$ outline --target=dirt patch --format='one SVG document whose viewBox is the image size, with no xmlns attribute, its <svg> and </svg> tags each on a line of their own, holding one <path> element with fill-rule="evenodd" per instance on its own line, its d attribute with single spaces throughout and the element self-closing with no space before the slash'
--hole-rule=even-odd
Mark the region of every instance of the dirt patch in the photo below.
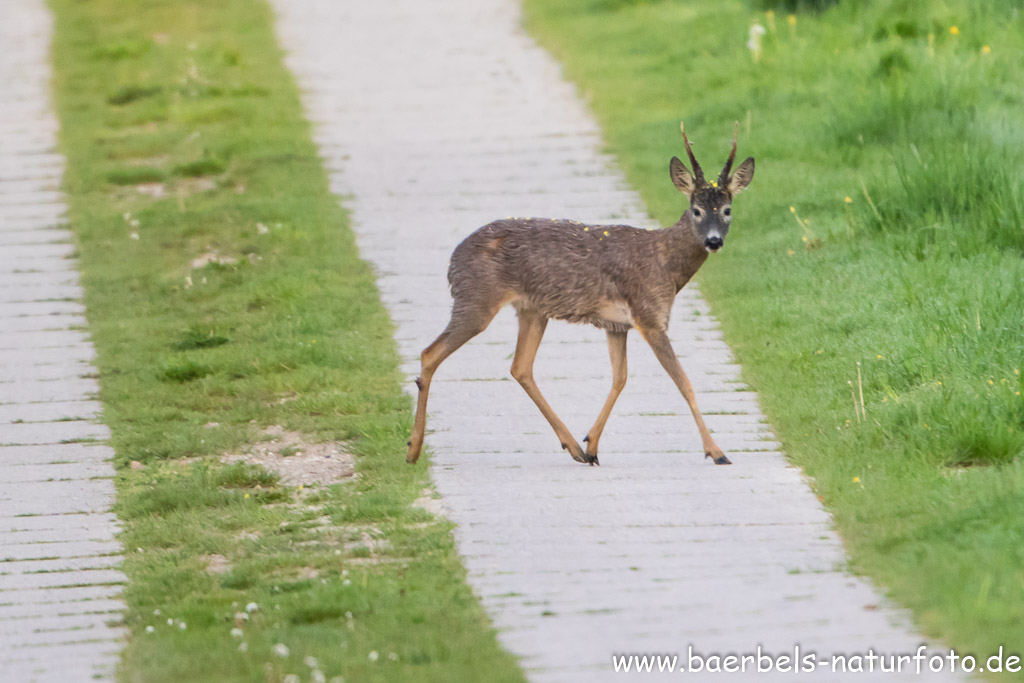
<svg viewBox="0 0 1024 683">
<path fill-rule="evenodd" d="M 137 192 L 155 199 L 159 199 L 165 197 L 167 194 L 167 188 L 165 184 L 160 182 L 150 182 L 148 183 L 143 183 L 135 186 Z"/>
<path fill-rule="evenodd" d="M 160 182 L 148 182 L 135 185 L 136 192 L 154 199 L 161 199 L 170 196 L 175 196 L 181 198 L 190 196 L 216 189 L 218 183 L 215 179 L 207 177 L 192 177 L 179 180 L 171 184 Z"/>
<path fill-rule="evenodd" d="M 191 261 L 191 268 L 195 270 L 203 268 L 212 263 L 223 265 L 233 265 L 239 261 L 235 258 L 221 255 L 214 251 L 208 250 Z"/>
<path fill-rule="evenodd" d="M 217 554 L 202 557 L 206 561 L 207 566 L 205 571 L 209 574 L 214 575 L 221 575 L 227 573 L 231 568 L 230 562 L 224 556 Z"/>
<path fill-rule="evenodd" d="M 267 428 L 264 433 L 269 439 L 253 446 L 245 454 L 227 454 L 220 458 L 225 463 L 243 462 L 262 466 L 266 470 L 277 473 L 281 478 L 281 483 L 288 486 L 307 485 L 328 485 L 354 478 L 354 456 L 346 451 L 339 442 L 314 443 L 307 441 L 301 433 L 287 431 L 276 425 Z"/>
<path fill-rule="evenodd" d="M 412 506 L 426 511 L 435 516 L 440 517 L 445 516 L 440 499 L 435 497 L 433 493 L 430 489 L 423 489 L 420 496 L 412 502 Z"/>
</svg>

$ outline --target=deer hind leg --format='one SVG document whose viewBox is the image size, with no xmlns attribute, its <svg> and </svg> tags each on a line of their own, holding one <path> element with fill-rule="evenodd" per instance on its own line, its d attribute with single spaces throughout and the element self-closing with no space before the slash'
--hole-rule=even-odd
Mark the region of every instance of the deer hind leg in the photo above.
<svg viewBox="0 0 1024 683">
<path fill-rule="evenodd" d="M 608 418 L 618 397 L 626 384 L 627 376 L 627 331 L 619 332 L 607 331 L 607 338 L 613 377 L 611 390 L 601 411 L 595 423 L 583 441 L 587 442 L 586 456 L 593 459 L 595 464 L 599 464 L 597 457 L 598 443 Z"/>
<path fill-rule="evenodd" d="M 703 446 L 706 456 L 712 458 L 715 464 L 723 465 L 732 463 L 715 443 L 706 427 L 701 414 L 698 408 L 693 389 L 671 345 L 669 338 L 664 330 L 647 328 L 639 330 L 651 347 L 660 362 L 679 389 L 687 403 L 693 415 L 702 439 Z"/>
<path fill-rule="evenodd" d="M 418 460 L 424 439 L 428 396 L 432 378 L 439 365 L 448 357 L 468 341 L 486 328 L 500 309 L 503 302 L 497 302 L 487 305 L 462 305 L 457 301 L 453 309 L 452 317 L 446 329 L 421 353 L 421 373 L 416 382 L 419 390 L 413 430 L 408 442 L 407 463 L 414 463 Z"/>
<path fill-rule="evenodd" d="M 533 377 L 533 364 L 547 324 L 546 318 L 534 312 L 519 310 L 519 331 L 516 349 L 511 369 L 512 376 L 518 381 L 546 418 L 560 440 L 562 448 L 569 451 L 575 461 L 596 464 L 596 458 L 588 458 L 578 443 L 552 409 L 541 393 Z"/>
</svg>

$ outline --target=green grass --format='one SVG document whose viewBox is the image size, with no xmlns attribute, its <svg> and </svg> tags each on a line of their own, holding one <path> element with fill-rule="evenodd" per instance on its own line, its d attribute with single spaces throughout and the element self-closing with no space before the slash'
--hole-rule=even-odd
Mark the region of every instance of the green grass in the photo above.
<svg viewBox="0 0 1024 683">
<path fill-rule="evenodd" d="M 411 405 L 400 389 L 392 331 L 368 267 L 358 257 L 345 215 L 331 194 L 273 35 L 271 14 L 262 2 L 231 0 L 203 3 L 168 0 L 52 0 L 57 19 L 54 60 L 71 223 L 76 233 L 105 411 L 116 451 L 119 513 L 124 529 L 128 642 L 119 675 L 125 681 L 278 681 L 290 673 L 311 677 L 303 658 L 315 657 L 326 678 L 342 675 L 351 681 L 521 681 L 517 663 L 499 648 L 487 619 L 465 584 L 448 525 L 411 503 L 429 487 L 426 468 L 403 463 Z M 270 424 L 303 433 L 308 441 L 335 441 L 356 455 L 357 478 L 335 486 L 298 490 L 256 466 L 221 464 L 218 454 L 242 452 Z M 246 619 L 237 616 L 251 602 L 259 606 Z M 287 658 L 273 653 L 283 643 Z"/>
<path fill-rule="evenodd" d="M 1024 360 L 1024 205 L 1020 74 L 1024 66 L 1024 35 L 1017 3 L 915 0 L 855 2 L 636 2 L 624 0 L 526 0 L 528 23 L 537 37 L 562 60 L 603 123 L 607 141 L 656 216 L 665 224 L 675 221 L 685 206 L 668 179 L 667 160 L 682 151 L 677 122 L 683 117 L 705 169 L 724 163 L 733 120 L 741 121 L 740 156 L 755 155 L 758 169 L 750 190 L 736 200 L 734 225 L 724 252 L 705 265 L 699 279 L 752 386 L 756 388 L 790 458 L 814 477 L 816 490 L 834 514 L 856 570 L 869 574 L 914 611 L 922 629 L 964 651 L 988 652 L 1024 641 Z M 867 419 L 858 423 L 847 382 L 856 380 L 860 362 Z M 766 28 L 758 61 L 745 44 L 755 22 Z M 783 13 L 794 7 L 809 10 L 791 17 Z"/>
</svg>

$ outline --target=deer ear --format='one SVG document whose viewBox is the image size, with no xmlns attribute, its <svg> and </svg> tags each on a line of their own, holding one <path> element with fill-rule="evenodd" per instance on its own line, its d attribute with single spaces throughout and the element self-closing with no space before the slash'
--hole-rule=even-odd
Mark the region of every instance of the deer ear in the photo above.
<svg viewBox="0 0 1024 683">
<path fill-rule="evenodd" d="M 670 176 L 673 183 L 677 189 L 688 197 L 692 194 L 695 188 L 695 182 L 692 175 L 679 158 L 674 156 L 670 162 Z"/>
<path fill-rule="evenodd" d="M 747 188 L 752 179 L 754 174 L 755 164 L 753 157 L 747 157 L 740 165 L 729 179 L 728 190 L 732 195 L 737 194 Z"/>
</svg>

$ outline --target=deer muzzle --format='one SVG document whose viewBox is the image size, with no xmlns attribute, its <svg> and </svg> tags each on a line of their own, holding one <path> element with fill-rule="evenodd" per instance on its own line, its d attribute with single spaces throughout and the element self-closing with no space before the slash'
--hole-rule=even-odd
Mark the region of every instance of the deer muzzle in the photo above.
<svg viewBox="0 0 1024 683">
<path fill-rule="evenodd" d="M 724 246 L 724 241 L 720 234 L 712 232 L 707 235 L 704 242 L 705 249 L 709 252 L 717 252 Z"/>
</svg>

